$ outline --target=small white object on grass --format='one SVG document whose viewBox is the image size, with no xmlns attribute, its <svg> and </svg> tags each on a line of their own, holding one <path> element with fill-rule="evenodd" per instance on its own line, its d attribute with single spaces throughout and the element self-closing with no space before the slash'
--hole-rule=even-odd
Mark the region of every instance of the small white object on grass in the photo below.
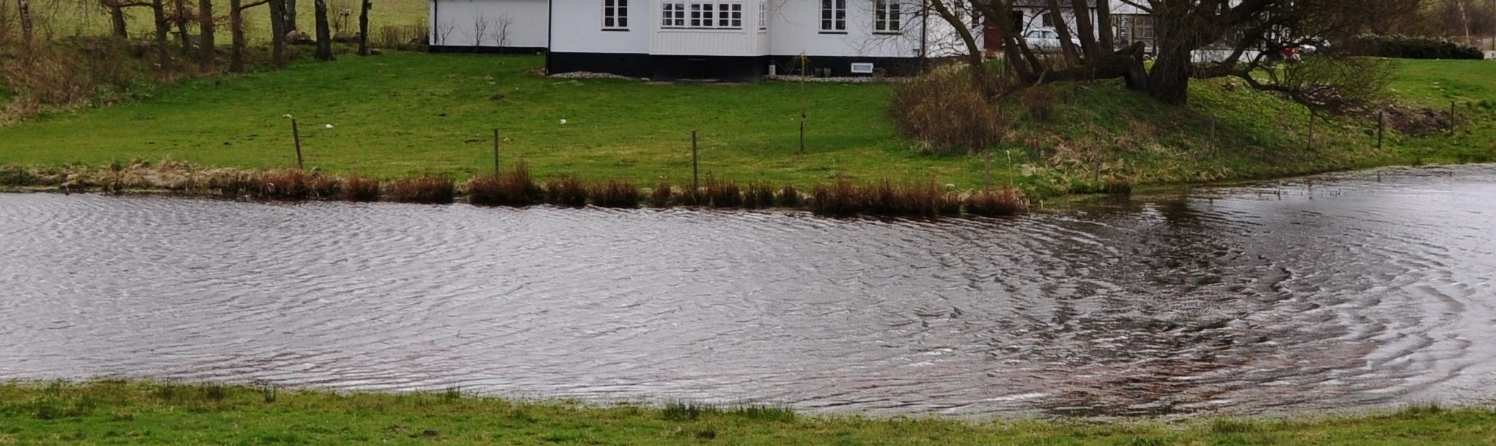
<svg viewBox="0 0 1496 446">
<path fill-rule="evenodd" d="M 568 121 L 566 121 L 568 120 L 563 118 L 559 120 L 561 125 L 566 125 Z"/>
<path fill-rule="evenodd" d="M 325 124 L 325 128 L 328 129 L 333 129 L 334 127 L 334 125 L 332 124 Z"/>
</svg>

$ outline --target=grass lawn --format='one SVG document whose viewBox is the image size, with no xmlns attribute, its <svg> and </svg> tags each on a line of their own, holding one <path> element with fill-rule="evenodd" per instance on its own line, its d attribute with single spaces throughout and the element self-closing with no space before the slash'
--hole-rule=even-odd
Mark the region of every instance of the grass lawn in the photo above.
<svg viewBox="0 0 1496 446">
<path fill-rule="evenodd" d="M 262 390 L 246 387 L 118 382 L 98 382 L 83 384 L 0 384 L 0 444 L 309 444 L 587 444 L 592 445 L 693 444 L 783 445 L 788 444 L 889 445 L 1463 445 L 1496 444 L 1496 410 L 1419 408 L 1354 417 L 1281 420 L 1259 419 L 1199 419 L 1182 422 L 1139 421 L 1110 423 L 1027 420 L 976 422 L 935 419 L 876 419 L 804 416 L 773 408 L 701 409 L 676 404 L 662 409 L 631 406 L 590 407 L 564 403 L 521 403 L 453 394 L 340 394 L 312 391 L 279 391 L 271 401 Z"/>
<path fill-rule="evenodd" d="M 300 62 L 283 71 L 194 80 L 158 90 L 153 97 L 107 108 L 54 114 L 0 129 L 0 164 L 47 165 L 139 160 L 181 160 L 203 165 L 262 168 L 294 165 L 288 113 L 299 119 L 308 168 L 385 177 L 432 173 L 464 177 L 491 168 L 491 129 L 501 128 L 505 160 L 523 159 L 542 177 L 571 173 L 592 180 L 627 179 L 647 185 L 663 178 L 679 184 L 690 182 L 690 130 L 700 130 L 701 172 L 743 181 L 765 180 L 805 186 L 844 176 L 859 180 L 930 178 L 964 187 L 1011 180 L 1040 195 L 1091 190 L 1107 177 L 1149 184 L 1245 179 L 1391 164 L 1496 160 L 1496 86 L 1496 63 L 1402 60 L 1395 89 L 1402 100 L 1447 107 L 1449 99 L 1485 104 L 1467 109 L 1475 119 L 1456 134 L 1413 138 L 1392 134 L 1384 150 L 1375 149 L 1372 119 L 1344 117 L 1317 120 L 1313 146 L 1307 140 L 1307 113 L 1302 107 L 1224 79 L 1194 83 L 1189 107 L 1170 107 L 1121 88 L 1116 81 L 1058 85 L 1052 120 L 1034 121 L 1016 102 L 1003 105 L 1015 119 L 1015 133 L 993 157 L 923 155 L 895 134 L 886 108 L 893 88 L 888 84 L 660 84 L 626 80 L 552 80 L 533 74 L 543 61 L 537 56 L 444 55 L 393 52 L 376 58 L 345 57 L 334 63 Z M 798 154 L 798 117 L 802 106 L 809 110 L 808 151 Z"/>
</svg>

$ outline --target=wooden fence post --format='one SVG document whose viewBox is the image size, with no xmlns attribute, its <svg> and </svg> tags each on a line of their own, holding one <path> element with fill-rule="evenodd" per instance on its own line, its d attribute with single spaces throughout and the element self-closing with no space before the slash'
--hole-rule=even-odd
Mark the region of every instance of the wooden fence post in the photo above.
<svg viewBox="0 0 1496 446">
<path fill-rule="evenodd" d="M 1309 107 L 1309 117 L 1307 131 L 1307 144 L 1309 149 L 1314 149 L 1314 122 L 1315 114 L 1313 109 Z"/>
<path fill-rule="evenodd" d="M 1378 113 L 1377 146 L 1378 150 L 1383 148 L 1384 135 L 1385 127 L 1385 111 L 1383 110 Z"/>
<path fill-rule="evenodd" d="M 304 170 L 304 166 L 301 143 L 299 137 L 299 128 L 296 118 L 291 119 L 293 134 L 293 139 L 295 146 L 298 169 Z"/>
<path fill-rule="evenodd" d="M 1457 116 L 1456 101 L 1451 101 L 1449 117 L 1450 121 L 1449 126 L 1449 131 L 1452 136 L 1456 132 L 1458 115 Z"/>
</svg>

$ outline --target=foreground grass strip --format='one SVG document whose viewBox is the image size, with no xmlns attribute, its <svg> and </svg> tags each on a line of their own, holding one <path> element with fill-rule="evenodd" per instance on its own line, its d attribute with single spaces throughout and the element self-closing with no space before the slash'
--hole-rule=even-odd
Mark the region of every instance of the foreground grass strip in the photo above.
<svg viewBox="0 0 1496 446">
<path fill-rule="evenodd" d="M 525 403 L 467 396 L 455 391 L 417 394 L 343 394 L 315 391 L 276 391 L 262 387 L 111 381 L 83 383 L 0 383 L 0 444 L 662 444 L 669 444 L 1028 445 L 1475 445 L 1496 443 L 1496 411 L 1485 409 L 1445 409 L 1426 407 L 1355 417 L 1304 420 L 1205 419 L 1169 424 L 1159 422 L 1001 421 L 980 423 L 940 419 L 877 419 L 805 416 L 777 408 L 704 406 L 679 403 L 657 408 L 630 406 L 589 407 L 563 403 Z"/>
</svg>

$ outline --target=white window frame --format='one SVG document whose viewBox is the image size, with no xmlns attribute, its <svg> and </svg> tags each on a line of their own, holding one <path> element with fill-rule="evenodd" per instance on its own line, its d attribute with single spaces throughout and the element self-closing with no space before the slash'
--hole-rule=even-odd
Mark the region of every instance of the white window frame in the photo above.
<svg viewBox="0 0 1496 446">
<path fill-rule="evenodd" d="M 881 34 L 898 34 L 902 33 L 902 12 L 900 2 L 902 0 L 874 0 L 874 33 Z"/>
<path fill-rule="evenodd" d="M 602 30 L 628 30 L 628 18 L 629 0 L 602 0 L 603 10 L 602 8 L 603 15 Z"/>
<path fill-rule="evenodd" d="M 757 5 L 757 26 L 759 31 L 766 31 L 768 18 L 767 9 L 767 4 L 768 0 L 762 0 Z"/>
<path fill-rule="evenodd" d="M 662 4 L 662 13 L 661 28 L 686 28 L 686 20 L 687 2 L 683 1 L 667 1 Z"/>
<path fill-rule="evenodd" d="M 743 29 L 743 5 L 740 1 L 680 0 L 662 2 L 660 29 L 733 30 Z"/>
<path fill-rule="evenodd" d="M 846 22 L 847 12 L 847 0 L 821 0 L 820 4 L 819 13 L 820 32 L 825 33 L 845 33 L 847 30 Z"/>
</svg>

